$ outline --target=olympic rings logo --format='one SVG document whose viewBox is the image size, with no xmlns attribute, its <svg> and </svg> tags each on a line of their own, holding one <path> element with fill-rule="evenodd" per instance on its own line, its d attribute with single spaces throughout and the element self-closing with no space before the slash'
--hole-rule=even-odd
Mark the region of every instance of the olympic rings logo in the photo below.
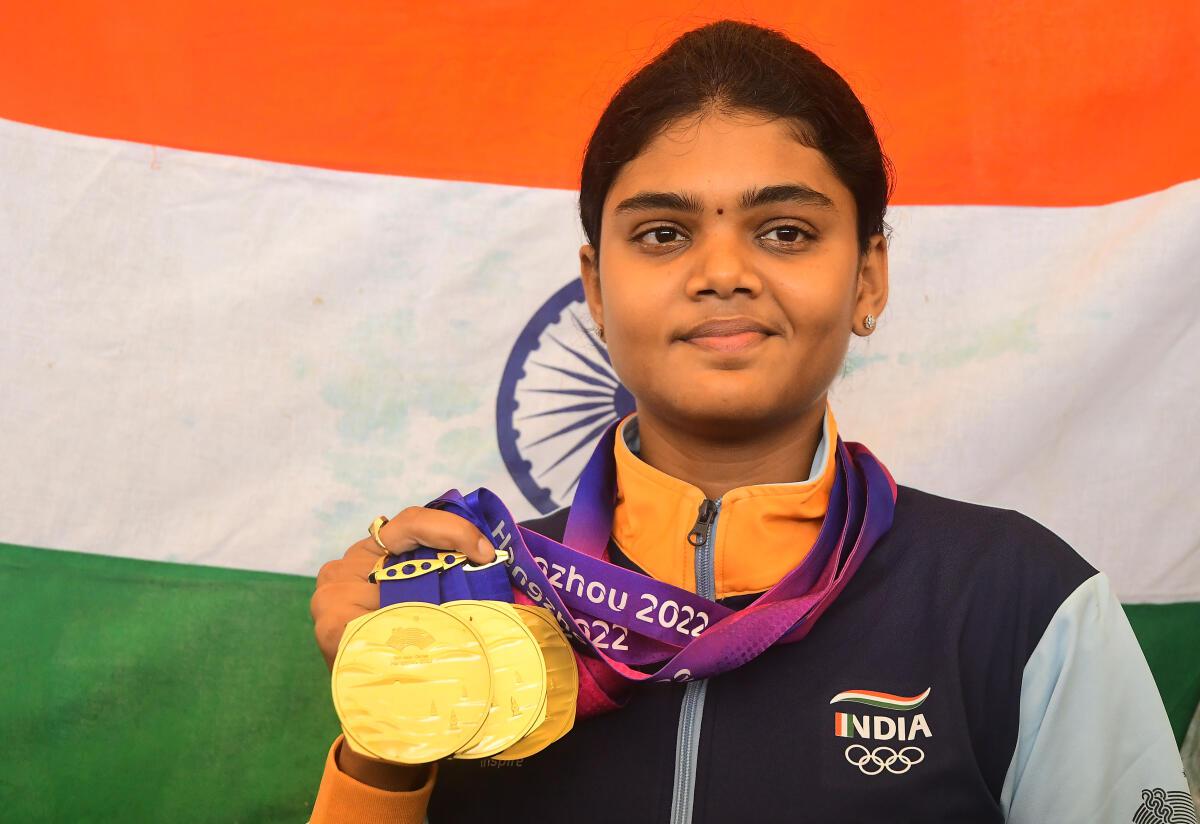
<svg viewBox="0 0 1200 824">
<path fill-rule="evenodd" d="M 889 747 L 881 746 L 871 750 L 860 744 L 851 744 L 845 751 L 846 760 L 858 768 L 865 775 L 876 775 L 885 770 L 893 774 L 904 774 L 913 766 L 922 762 L 925 757 L 923 750 L 914 746 L 908 746 L 897 751 Z M 861 756 L 851 755 L 854 750 L 861 750 Z"/>
</svg>

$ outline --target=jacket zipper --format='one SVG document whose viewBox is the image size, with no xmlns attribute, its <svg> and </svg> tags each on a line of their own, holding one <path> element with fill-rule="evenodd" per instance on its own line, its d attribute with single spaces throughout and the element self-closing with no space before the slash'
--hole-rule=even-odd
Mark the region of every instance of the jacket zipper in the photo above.
<svg viewBox="0 0 1200 824">
<path fill-rule="evenodd" d="M 714 500 L 705 498 L 700 506 L 696 522 L 687 537 L 688 542 L 698 550 L 707 542 L 718 511 L 720 506 L 720 500 Z M 700 583 L 697 579 L 697 592 L 700 592 Z M 696 568 L 697 576 L 701 572 L 698 564 Z"/>
<path fill-rule="evenodd" d="M 678 728 L 672 803 L 670 824 L 691 824 L 695 789 L 696 766 L 707 679 L 687 682 L 681 707 Z M 696 594 L 709 599 L 715 599 L 714 545 L 716 520 L 719 513 L 721 501 L 706 498 L 700 505 L 697 520 L 686 538 L 695 549 L 695 568 Z"/>
</svg>

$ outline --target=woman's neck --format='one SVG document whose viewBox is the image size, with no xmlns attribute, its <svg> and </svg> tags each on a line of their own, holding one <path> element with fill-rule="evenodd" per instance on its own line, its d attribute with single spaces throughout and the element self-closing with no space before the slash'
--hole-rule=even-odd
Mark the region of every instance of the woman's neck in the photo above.
<svg viewBox="0 0 1200 824">
<path fill-rule="evenodd" d="M 709 499 L 718 499 L 731 489 L 755 484 L 801 482 L 808 478 L 820 439 L 827 400 L 823 397 L 801 415 L 771 427 L 749 427 L 743 438 L 714 439 L 711 435 L 668 423 L 648 410 L 638 409 L 639 458 L 660 471 L 698 487 Z"/>
</svg>

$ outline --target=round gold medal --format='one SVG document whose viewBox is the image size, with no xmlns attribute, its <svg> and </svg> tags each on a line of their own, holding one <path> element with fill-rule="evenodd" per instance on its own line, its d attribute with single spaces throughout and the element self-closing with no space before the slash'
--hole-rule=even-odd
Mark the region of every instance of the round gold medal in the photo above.
<svg viewBox="0 0 1200 824">
<path fill-rule="evenodd" d="M 521 739 L 539 720 L 546 698 L 546 664 L 536 639 L 511 604 L 505 602 L 464 600 L 445 603 L 444 608 L 472 626 L 483 639 L 491 667 L 493 689 L 491 705 L 486 719 L 475 737 L 454 755 L 458 758 L 485 758 L 500 752 Z"/>
<path fill-rule="evenodd" d="M 366 614 L 348 623 L 333 666 L 332 681 L 333 702 L 347 741 L 355 751 L 373 758 L 404 764 L 430 763 L 449 756 L 475 738 L 488 714 L 492 690 L 491 667 L 482 638 L 469 623 L 436 604 L 403 601 Z"/>
<path fill-rule="evenodd" d="M 563 736 L 573 727 L 576 711 L 579 680 L 577 665 L 572 647 L 551 614 L 545 608 L 529 605 L 516 604 L 515 608 L 539 643 L 546 663 L 547 679 L 547 693 L 545 719 L 522 739 L 494 757 L 501 760 L 513 760 L 533 755 Z"/>
</svg>

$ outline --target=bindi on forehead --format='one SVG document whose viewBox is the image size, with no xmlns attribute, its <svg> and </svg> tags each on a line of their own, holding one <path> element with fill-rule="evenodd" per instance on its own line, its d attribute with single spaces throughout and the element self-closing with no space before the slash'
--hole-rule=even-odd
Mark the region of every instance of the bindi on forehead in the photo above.
<svg viewBox="0 0 1200 824">
<path fill-rule="evenodd" d="M 717 208 L 716 210 L 716 214 L 718 215 L 722 215 L 725 209 L 721 208 Z"/>
</svg>

